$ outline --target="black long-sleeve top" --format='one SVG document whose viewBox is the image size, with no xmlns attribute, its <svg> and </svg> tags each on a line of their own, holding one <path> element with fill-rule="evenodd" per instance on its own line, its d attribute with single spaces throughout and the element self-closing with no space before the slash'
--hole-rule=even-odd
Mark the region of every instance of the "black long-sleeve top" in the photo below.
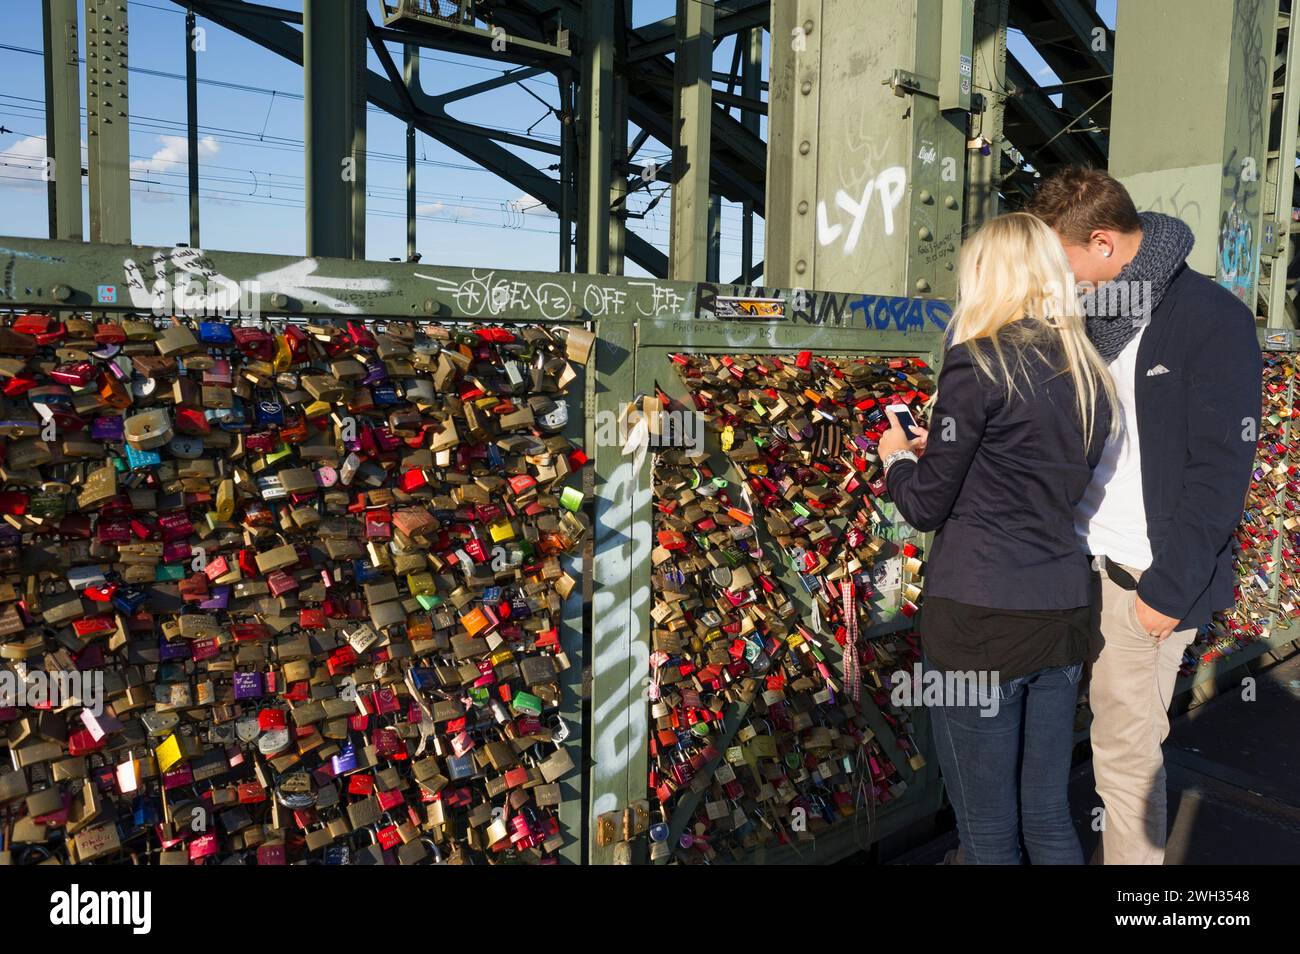
<svg viewBox="0 0 1300 954">
<path fill-rule="evenodd" d="M 1065 609 L 1087 605 L 1090 597 L 1089 567 L 1075 530 L 1074 509 L 1089 483 L 1103 447 L 1110 418 L 1104 399 L 1099 400 L 1091 440 L 1086 448 L 1073 385 L 1055 342 L 1044 338 L 1038 354 L 1027 351 L 1017 393 L 1008 400 L 1004 386 L 977 368 L 970 347 L 990 348 L 989 340 L 961 342 L 948 349 L 938 381 L 938 398 L 931 414 L 928 444 L 918 463 L 902 459 L 890 467 L 886 480 L 887 490 L 904 518 L 919 530 L 936 532 L 926 576 L 925 594 L 983 607 L 1016 610 Z"/>
</svg>

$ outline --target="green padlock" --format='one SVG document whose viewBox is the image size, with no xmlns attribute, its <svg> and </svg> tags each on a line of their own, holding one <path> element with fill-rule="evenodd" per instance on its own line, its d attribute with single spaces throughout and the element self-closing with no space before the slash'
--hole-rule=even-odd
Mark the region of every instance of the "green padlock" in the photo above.
<svg viewBox="0 0 1300 954">
<path fill-rule="evenodd" d="M 542 711 L 542 703 L 539 697 L 527 692 L 521 691 L 515 694 L 511 701 L 511 706 L 515 711 L 532 715 L 540 715 Z"/>
</svg>

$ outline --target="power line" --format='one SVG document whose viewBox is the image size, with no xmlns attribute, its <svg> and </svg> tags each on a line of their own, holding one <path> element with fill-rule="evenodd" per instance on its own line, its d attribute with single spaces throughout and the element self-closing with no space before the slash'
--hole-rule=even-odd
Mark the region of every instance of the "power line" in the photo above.
<svg viewBox="0 0 1300 954">
<path fill-rule="evenodd" d="M 227 81 L 197 77 L 196 82 L 201 85 L 212 86 L 239 91 L 303 101 L 303 94 L 272 88 L 255 86 Z M 183 74 L 137 66 L 128 66 L 128 71 L 159 78 L 185 82 L 188 78 Z M 557 134 L 535 133 L 520 127 L 496 127 L 501 131 L 530 136 L 550 142 L 559 142 L 561 137 Z M 44 57 L 43 50 L 0 43 L 0 50 Z M 366 112 L 386 116 L 391 115 L 388 111 L 373 105 L 367 105 Z M 77 62 L 85 64 L 85 59 L 79 57 Z M 499 74 L 501 70 L 492 70 Z"/>
</svg>

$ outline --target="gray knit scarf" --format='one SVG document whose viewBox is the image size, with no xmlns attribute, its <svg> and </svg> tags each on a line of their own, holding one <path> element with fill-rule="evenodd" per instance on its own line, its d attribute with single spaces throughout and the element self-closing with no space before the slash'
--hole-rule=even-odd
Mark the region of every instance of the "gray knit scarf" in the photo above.
<svg viewBox="0 0 1300 954">
<path fill-rule="evenodd" d="M 1190 228 L 1181 220 L 1161 213 L 1141 212 L 1140 217 L 1143 236 L 1135 257 L 1121 269 L 1116 278 L 1079 297 L 1080 305 L 1085 316 L 1088 336 L 1107 364 L 1116 358 L 1147 322 L 1162 298 L 1174 274 L 1192 249 L 1194 238 Z"/>
</svg>

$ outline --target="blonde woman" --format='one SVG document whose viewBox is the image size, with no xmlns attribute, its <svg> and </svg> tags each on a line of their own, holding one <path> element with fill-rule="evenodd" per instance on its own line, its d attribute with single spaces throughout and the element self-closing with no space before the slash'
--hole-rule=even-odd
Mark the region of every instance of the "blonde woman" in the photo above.
<svg viewBox="0 0 1300 954">
<path fill-rule="evenodd" d="M 1090 570 L 1074 529 L 1074 509 L 1088 486 L 1112 425 L 1113 383 L 1086 333 L 1067 259 L 1050 227 L 1032 215 L 1013 212 L 990 221 L 962 248 L 957 300 L 928 433 L 909 441 L 896 418 L 878 443 L 889 494 L 906 520 L 920 531 L 937 531 L 930 553 L 925 598 L 918 625 L 926 668 L 945 673 L 942 703 L 932 709 L 939 761 L 955 809 L 965 864 L 1018 864 L 1022 841 L 1032 864 L 1082 864 L 1081 848 L 1069 815 L 1067 788 L 1076 700 L 1090 635 Z"/>
</svg>

